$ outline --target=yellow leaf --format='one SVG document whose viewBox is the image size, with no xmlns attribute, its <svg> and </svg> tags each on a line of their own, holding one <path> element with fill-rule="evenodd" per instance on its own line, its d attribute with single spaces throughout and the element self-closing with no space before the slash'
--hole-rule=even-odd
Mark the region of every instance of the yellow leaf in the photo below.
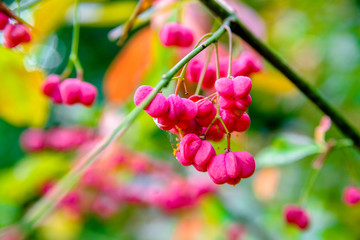
<svg viewBox="0 0 360 240">
<path fill-rule="evenodd" d="M 39 4 L 35 7 L 33 14 L 34 23 L 33 24 L 35 30 L 32 33 L 32 43 L 36 43 L 40 42 L 50 34 L 54 31 L 56 31 L 60 25 L 64 22 L 66 12 L 73 4 L 75 0 L 44 0 Z"/>
<path fill-rule="evenodd" d="M 290 94 L 295 89 L 293 84 L 284 76 L 281 74 L 277 72 L 260 72 L 253 74 L 251 77 L 253 81 L 253 85 L 254 89 L 256 89 L 271 93 L 282 93 L 286 94 L 288 93 Z"/>
<path fill-rule="evenodd" d="M 0 48 L 0 68 L 1 76 L 0 81 L 1 85 L 0 90 L 0 117 L 12 124 L 16 126 L 40 126 L 44 124 L 48 114 L 48 102 L 41 92 L 40 89 L 41 82 L 44 78 L 44 74 L 39 71 L 35 71 L 27 70 L 24 66 L 23 59 L 24 55 L 22 53 L 14 51 L 1 47 Z"/>
</svg>

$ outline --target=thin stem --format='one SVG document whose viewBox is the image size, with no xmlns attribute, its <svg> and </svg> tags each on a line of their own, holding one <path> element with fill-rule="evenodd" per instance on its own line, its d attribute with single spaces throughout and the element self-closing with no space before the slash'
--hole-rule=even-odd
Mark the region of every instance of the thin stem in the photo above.
<svg viewBox="0 0 360 240">
<path fill-rule="evenodd" d="M 310 173 L 310 177 L 309 177 L 299 201 L 300 205 L 304 206 L 312 191 L 315 181 L 321 170 L 327 157 L 337 144 L 333 141 L 329 141 L 326 145 L 326 148 L 323 153 L 320 154 L 317 159 L 315 159 L 312 165 L 311 171 Z"/>
<path fill-rule="evenodd" d="M 69 77 L 72 72 L 74 67 L 75 67 L 77 74 L 77 78 L 82 80 L 83 78 L 83 69 L 79 59 L 78 56 L 79 41 L 80 35 L 80 26 L 78 16 L 78 10 L 79 0 L 75 0 L 74 7 L 73 31 L 72 38 L 71 50 L 68 63 L 61 76 L 62 79 Z"/>
<path fill-rule="evenodd" d="M 201 87 L 204 80 L 207 68 L 210 61 L 213 48 L 212 47 L 209 51 L 207 58 L 203 67 L 202 70 L 199 81 L 197 85 L 196 92 L 195 90 L 195 95 L 199 95 L 200 93 Z"/>
<path fill-rule="evenodd" d="M 327 101 L 321 96 L 317 90 L 313 88 L 301 77 L 277 54 L 258 38 L 236 17 L 231 9 L 222 2 L 214 0 L 199 0 L 216 15 L 223 19 L 231 17 L 232 19 L 230 26 L 233 32 L 239 36 L 251 46 L 255 50 L 272 64 L 276 68 L 281 72 L 309 99 L 321 110 L 332 119 L 332 120 L 343 133 L 346 136 L 353 140 L 356 147 L 360 150 L 360 136 L 356 129 L 352 127 L 342 115 Z"/>
<path fill-rule="evenodd" d="M 217 40 L 214 44 L 215 44 L 216 61 L 216 78 L 219 79 L 220 77 L 220 73 L 219 58 L 218 44 Z"/>
<path fill-rule="evenodd" d="M 149 94 L 139 106 L 134 109 L 126 116 L 124 120 L 112 133 L 105 141 L 101 143 L 90 153 L 81 160 L 79 165 L 75 168 L 59 181 L 57 185 L 45 196 L 36 203 L 23 218 L 21 224 L 27 233 L 40 224 L 53 210 L 60 201 L 71 189 L 78 182 L 84 171 L 96 161 L 98 156 L 128 128 L 142 111 L 152 100 L 160 90 L 168 85 L 172 78 L 185 64 L 211 44 L 219 39 L 225 31 L 225 26 L 230 23 L 227 19 L 222 26 L 208 39 L 200 46 L 194 49 L 181 60 L 171 69 L 167 73 L 163 75 L 159 83 L 155 86 L 153 91 Z"/>
<path fill-rule="evenodd" d="M 229 37 L 229 58 L 228 69 L 228 73 L 227 78 L 230 78 L 231 76 L 232 60 L 232 33 L 231 29 L 228 25 L 225 29 L 227 30 Z"/>
</svg>

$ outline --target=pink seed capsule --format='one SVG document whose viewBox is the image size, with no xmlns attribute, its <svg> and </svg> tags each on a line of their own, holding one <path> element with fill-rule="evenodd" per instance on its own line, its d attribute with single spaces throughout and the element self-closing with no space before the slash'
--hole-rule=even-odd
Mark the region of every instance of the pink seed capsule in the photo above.
<svg viewBox="0 0 360 240">
<path fill-rule="evenodd" d="M 215 84 L 215 88 L 219 95 L 225 98 L 230 98 L 234 97 L 234 91 L 233 80 L 229 78 L 221 78 L 217 80 L 216 80 Z"/>
<path fill-rule="evenodd" d="M 188 81 L 197 83 L 199 80 L 200 79 L 202 70 L 204 66 L 204 64 L 199 60 L 198 60 L 195 59 L 190 61 L 186 70 L 186 78 Z"/>
<path fill-rule="evenodd" d="M 3 30 L 9 22 L 9 17 L 5 14 L 1 12 L 0 13 L 0 30 Z"/>
<path fill-rule="evenodd" d="M 298 228 L 302 230 L 306 230 L 308 227 L 310 223 L 310 219 L 305 209 L 304 209 L 299 206 L 293 205 L 289 205 L 284 208 L 284 215 L 285 221 L 289 224 L 290 224 L 298 226 Z"/>
<path fill-rule="evenodd" d="M 165 96 L 164 97 L 161 93 L 157 93 L 153 100 L 150 103 L 145 109 L 146 112 L 151 116 L 155 118 L 159 117 L 167 113 L 169 108 L 169 103 Z M 134 102 L 136 106 L 139 106 L 144 99 L 154 90 L 151 86 L 144 85 L 139 87 L 136 91 L 134 95 Z"/>
<path fill-rule="evenodd" d="M 210 177 L 214 183 L 218 184 L 222 184 L 227 183 L 232 185 L 236 185 L 240 182 L 241 178 L 245 178 L 249 177 L 254 173 L 255 169 L 255 162 L 253 157 L 249 153 L 242 151 L 236 152 L 229 152 L 225 154 L 219 154 L 213 157 L 210 162 L 207 169 Z"/>
<path fill-rule="evenodd" d="M 168 47 L 172 46 L 185 47 L 190 47 L 192 44 L 194 39 L 192 31 L 188 28 L 178 23 L 172 22 L 171 23 L 167 23 L 161 28 L 160 33 L 160 40 L 163 45 Z"/>
<path fill-rule="evenodd" d="M 360 201 L 360 189 L 356 187 L 352 186 L 348 186 L 344 189 L 343 194 L 343 202 L 347 205 L 352 206 L 358 204 Z"/>
<path fill-rule="evenodd" d="M 234 130 L 238 132 L 243 132 L 247 130 L 250 127 L 251 121 L 249 116 L 245 111 L 242 116 L 236 121 L 235 128 Z"/>
<path fill-rule="evenodd" d="M 260 59 L 253 53 L 249 52 L 245 52 L 241 54 L 239 58 L 232 62 L 232 74 L 234 77 L 241 76 L 248 76 L 252 74 L 252 73 L 259 72 L 262 68 L 262 63 Z"/>
<path fill-rule="evenodd" d="M 239 76 L 232 79 L 233 85 L 233 92 L 236 97 L 241 98 L 245 97 L 249 94 L 252 87 L 252 82 L 250 78 L 248 77 L 243 76 Z"/>
<path fill-rule="evenodd" d="M 48 76 L 42 84 L 42 91 L 44 94 L 44 95 L 48 96 L 52 99 L 54 103 L 58 104 L 62 103 L 62 100 L 59 87 L 61 82 L 61 78 L 60 76 L 55 74 L 52 74 Z"/>
<path fill-rule="evenodd" d="M 60 92 L 63 102 L 68 105 L 72 105 L 80 102 L 81 94 L 81 87 L 82 83 L 81 80 L 74 78 L 70 78 L 65 80 L 60 84 Z"/>
<path fill-rule="evenodd" d="M 210 160 L 215 154 L 215 150 L 209 142 L 205 140 L 201 140 L 197 135 L 193 134 L 186 134 L 182 139 L 180 143 L 179 150 L 176 155 L 177 158 L 180 163 L 185 166 L 193 165 L 198 171 L 205 172 L 207 168 L 208 164 Z"/>
<path fill-rule="evenodd" d="M 29 152 L 34 152 L 43 150 L 45 147 L 45 134 L 43 130 L 41 129 L 29 128 L 23 132 L 20 138 L 20 144 L 23 150 Z"/>
<path fill-rule="evenodd" d="M 221 141 L 224 137 L 224 132 L 220 130 L 219 124 L 218 122 L 211 126 L 206 135 L 206 139 L 210 141 L 217 142 Z M 203 127 L 202 130 L 202 134 L 205 134 L 207 127 Z"/>
<path fill-rule="evenodd" d="M 7 24 L 4 30 L 4 46 L 8 48 L 13 48 L 22 43 L 30 42 L 31 38 L 30 32 L 24 24 Z"/>
<path fill-rule="evenodd" d="M 97 94 L 97 88 L 93 85 L 87 82 L 81 82 L 81 91 L 80 102 L 84 105 L 89 106 L 93 105 L 94 102 L 96 98 Z"/>
<path fill-rule="evenodd" d="M 211 123 L 214 118 L 216 114 L 216 109 L 213 103 L 208 99 L 206 99 L 202 96 L 197 95 L 193 95 L 188 99 L 194 102 L 197 105 L 198 109 L 196 117 L 197 122 L 202 126 L 207 126 Z"/>
</svg>

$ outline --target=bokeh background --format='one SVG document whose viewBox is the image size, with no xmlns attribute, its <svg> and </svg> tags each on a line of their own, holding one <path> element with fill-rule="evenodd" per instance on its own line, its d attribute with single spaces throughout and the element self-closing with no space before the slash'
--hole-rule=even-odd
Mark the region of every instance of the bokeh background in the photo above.
<svg viewBox="0 0 360 240">
<path fill-rule="evenodd" d="M 310 175 L 312 162 L 322 150 L 314 141 L 314 131 L 323 114 L 277 71 L 265 62 L 264 70 L 253 76 L 252 104 L 249 110 L 252 123 L 248 132 L 234 136 L 233 144 L 234 150 L 246 150 L 253 154 L 258 165 L 255 175 L 236 186 L 216 186 L 206 182 L 208 193 L 190 201 L 184 189 L 195 188 L 188 182 L 195 177 L 208 178 L 207 174 L 199 174 L 180 165 L 173 155 L 177 137 L 157 128 L 151 117 L 143 113 L 120 140 L 101 156 L 98 171 L 100 176 L 93 177 L 86 184 L 76 186 L 72 199 L 60 206 L 41 226 L 31 233 L 29 239 L 227 239 L 360 239 L 360 206 L 348 207 L 342 201 L 342 191 L 346 185 L 358 184 L 359 153 L 351 148 L 338 149 L 329 155 L 315 182 L 310 196 L 305 205 L 311 216 L 311 227 L 303 233 L 284 223 L 282 209 L 286 204 L 298 202 Z M 162 74 L 172 67 L 183 53 L 161 46 L 158 36 L 159 26 L 154 17 L 145 17 L 131 32 L 124 46 L 118 47 L 112 37 L 118 35 L 119 26 L 129 18 L 136 5 L 137 1 L 99 0 L 80 1 L 80 40 L 79 57 L 84 68 L 85 80 L 94 84 L 100 92 L 94 107 L 52 105 L 41 93 L 40 84 L 48 73 L 61 73 L 67 63 L 72 37 L 72 0 L 43 0 L 22 10 L 20 15 L 36 29 L 32 43 L 14 51 L 0 47 L 0 228 L 20 222 L 24 214 L 43 194 L 47 187 L 55 182 L 68 172 L 80 156 L 110 132 L 134 106 L 131 95 L 140 84 L 156 85 Z M 360 107 L 360 2 L 353 0 L 316 1 L 304 0 L 283 1 L 241 0 L 233 3 L 245 12 L 242 16 L 249 27 L 255 31 L 334 106 L 359 130 Z M 89 133 L 75 148 L 67 149 L 60 148 L 30 153 L 21 148 L 20 135 L 30 127 L 47 129 L 85 129 Z M 174 188 L 169 187 L 168 194 L 173 195 L 183 192 L 183 206 L 166 209 L 155 204 L 144 204 L 142 199 L 132 199 L 127 192 L 144 190 L 173 181 Z M 175 5 L 168 12 L 175 11 L 178 6 L 184 6 L 182 19 L 189 24 L 206 26 L 214 19 L 207 10 L 195 1 L 175 1 Z M 99 190 L 98 182 L 105 181 L 107 174 L 111 179 L 111 184 L 123 186 L 120 201 L 115 201 L 109 192 L 115 193 L 113 188 Z M 344 139 L 343 135 L 333 126 L 326 135 L 326 139 Z M 244 45 L 236 36 L 235 54 L 239 53 Z M 167 95 L 175 90 L 173 83 L 162 92 Z M 216 145 L 219 152 L 227 145 L 224 141 Z M 7 0 L 7 4 L 13 9 L 18 5 L 14 2 Z M 107 163 L 120 158 L 115 166 Z M 24 6 L 33 1 L 21 0 Z M 225 47 L 227 42 L 225 36 L 222 40 Z"/>
</svg>

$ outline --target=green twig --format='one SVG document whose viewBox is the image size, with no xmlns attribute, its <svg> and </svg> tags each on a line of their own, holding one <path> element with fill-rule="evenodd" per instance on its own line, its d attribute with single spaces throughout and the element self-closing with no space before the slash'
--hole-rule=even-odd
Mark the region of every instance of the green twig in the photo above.
<svg viewBox="0 0 360 240">
<path fill-rule="evenodd" d="M 352 127 L 342 115 L 328 102 L 321 96 L 317 90 L 313 88 L 289 66 L 283 59 L 252 33 L 250 31 L 233 13 L 229 7 L 215 0 L 199 0 L 216 15 L 223 19 L 233 17 L 230 26 L 231 30 L 245 41 L 289 79 L 296 87 L 322 111 L 331 118 L 331 119 L 343 133 L 345 135 L 354 141 L 354 145 L 360 150 L 360 136 L 356 129 Z"/>
</svg>

